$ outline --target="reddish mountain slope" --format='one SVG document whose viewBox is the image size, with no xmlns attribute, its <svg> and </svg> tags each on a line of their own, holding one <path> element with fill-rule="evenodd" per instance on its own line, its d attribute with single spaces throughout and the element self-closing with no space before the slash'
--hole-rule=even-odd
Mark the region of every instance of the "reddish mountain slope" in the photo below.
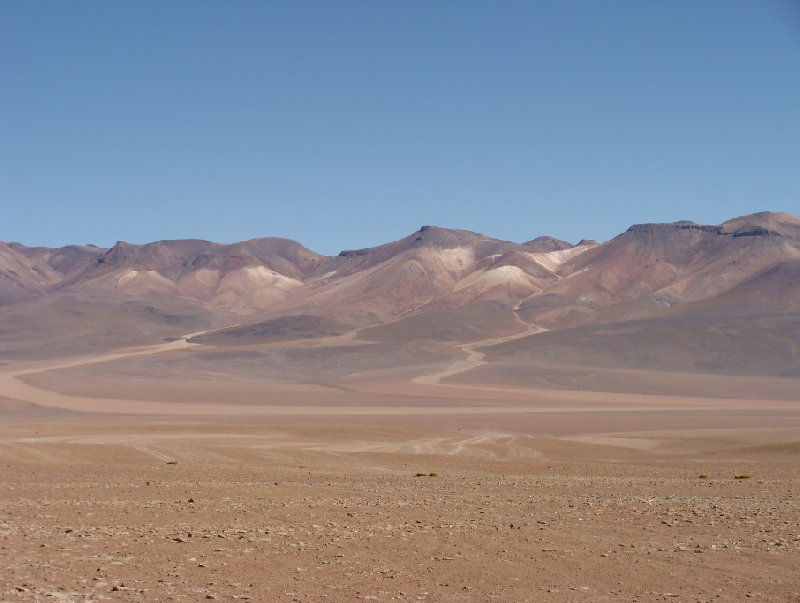
<svg viewBox="0 0 800 603">
<path fill-rule="evenodd" d="M 561 278 L 542 299 L 531 299 L 521 307 L 521 317 L 554 328 L 589 322 L 603 322 L 658 315 L 670 307 L 712 298 L 746 283 L 781 263 L 791 263 L 800 259 L 800 218 L 786 214 L 761 213 L 730 221 L 718 226 L 700 226 L 690 222 L 637 225 L 610 241 L 594 248 L 567 262 L 560 272 Z"/>
<path fill-rule="evenodd" d="M 574 245 L 545 236 L 520 244 L 499 240 L 477 233 L 426 226 L 408 236 L 378 247 L 345 251 L 334 257 L 322 256 L 293 241 L 271 237 L 226 245 L 200 240 L 159 241 L 141 246 L 120 242 L 110 249 L 74 246 L 58 249 L 28 248 L 18 244 L 0 244 L 0 304 L 13 304 L 18 317 L 34 298 L 51 298 L 50 307 L 57 307 L 59 298 L 117 305 L 132 302 L 156 309 L 156 314 L 202 317 L 203 324 L 283 325 L 270 322 L 283 317 L 304 316 L 301 327 L 285 329 L 307 337 L 334 324 L 364 326 L 391 323 L 417 325 L 409 318 L 428 314 L 444 318 L 454 308 L 468 309 L 463 313 L 453 312 L 448 328 L 458 330 L 458 317 L 480 317 L 482 335 L 506 331 L 509 312 L 524 330 L 526 322 L 552 329 L 703 313 L 760 313 L 796 309 L 800 302 L 800 217 L 766 212 L 734 219 L 717 226 L 702 226 L 689 222 L 637 225 L 602 245 L 588 240 Z M 497 316 L 497 328 L 492 330 L 490 316 Z"/>
</svg>

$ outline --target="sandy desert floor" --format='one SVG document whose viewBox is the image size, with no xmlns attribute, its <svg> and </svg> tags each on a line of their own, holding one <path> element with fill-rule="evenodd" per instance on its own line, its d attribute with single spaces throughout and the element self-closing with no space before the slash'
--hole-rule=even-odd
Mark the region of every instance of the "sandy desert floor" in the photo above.
<svg viewBox="0 0 800 603">
<path fill-rule="evenodd" d="M 201 365 L 188 345 L 177 341 L 149 354 L 143 350 L 108 357 L 0 367 L 0 584 L 0 601 L 168 600 L 335 601 L 652 601 L 800 600 L 800 401 L 790 397 L 784 380 L 768 399 L 555 390 L 437 382 L 457 375 L 446 362 L 428 372 L 436 378 L 414 380 L 414 369 L 402 365 L 392 372 L 368 371 L 334 385 L 264 382 L 237 374 L 180 380 L 150 373 Z M 136 364 L 148 358 L 159 366 Z"/>
</svg>

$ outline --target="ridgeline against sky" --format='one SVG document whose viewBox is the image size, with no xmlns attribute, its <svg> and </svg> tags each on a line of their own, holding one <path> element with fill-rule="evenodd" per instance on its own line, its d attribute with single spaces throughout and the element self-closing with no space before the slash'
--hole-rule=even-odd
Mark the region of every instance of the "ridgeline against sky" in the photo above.
<svg viewBox="0 0 800 603">
<path fill-rule="evenodd" d="M 298 239 L 323 254 L 395 239 L 425 223 L 486 232 L 519 242 L 541 232 L 572 241 L 587 236 L 602 240 L 614 235 L 619 224 L 689 218 L 706 224 L 764 209 L 800 213 L 800 8 L 793 2 L 406 2 L 402 3 L 340 2 L 226 3 L 198 2 L 79 3 L 10 1 L 0 3 L 0 169 L 1 240 L 51 246 L 80 242 L 109 246 L 119 239 L 135 242 L 191 237 L 231 241 L 271 235 Z"/>
</svg>

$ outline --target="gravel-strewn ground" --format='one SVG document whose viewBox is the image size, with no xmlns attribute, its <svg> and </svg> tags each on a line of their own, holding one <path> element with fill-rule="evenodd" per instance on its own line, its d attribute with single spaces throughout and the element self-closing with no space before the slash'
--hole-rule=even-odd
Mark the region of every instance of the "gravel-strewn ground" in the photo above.
<svg viewBox="0 0 800 603">
<path fill-rule="evenodd" d="M 259 430 L 251 426 L 236 429 L 174 424 L 159 428 L 158 438 L 149 439 L 146 424 L 132 436 L 130 424 L 17 424 L 0 439 L 0 601 L 196 601 L 200 600 L 301 601 L 397 600 L 402 601 L 667 601 L 800 600 L 800 478 L 797 445 L 760 446 L 755 454 L 674 456 L 534 438 L 523 445 L 481 442 L 438 450 L 435 443 L 453 435 L 371 430 L 369 438 L 396 442 L 430 436 L 430 454 L 342 450 L 354 437 L 353 430 Z"/>
</svg>

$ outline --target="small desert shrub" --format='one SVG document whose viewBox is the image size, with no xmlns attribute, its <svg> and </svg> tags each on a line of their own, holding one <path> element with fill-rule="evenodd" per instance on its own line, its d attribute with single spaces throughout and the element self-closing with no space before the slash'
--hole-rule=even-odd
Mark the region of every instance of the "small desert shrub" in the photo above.
<svg viewBox="0 0 800 603">
<path fill-rule="evenodd" d="M 707 479 L 708 477 L 708 475 L 703 473 L 701 475 L 700 473 L 698 477 L 701 479 Z"/>
<path fill-rule="evenodd" d="M 733 477 L 738 480 L 750 479 L 751 477 L 750 475 L 744 474 L 738 474 Z"/>
</svg>

